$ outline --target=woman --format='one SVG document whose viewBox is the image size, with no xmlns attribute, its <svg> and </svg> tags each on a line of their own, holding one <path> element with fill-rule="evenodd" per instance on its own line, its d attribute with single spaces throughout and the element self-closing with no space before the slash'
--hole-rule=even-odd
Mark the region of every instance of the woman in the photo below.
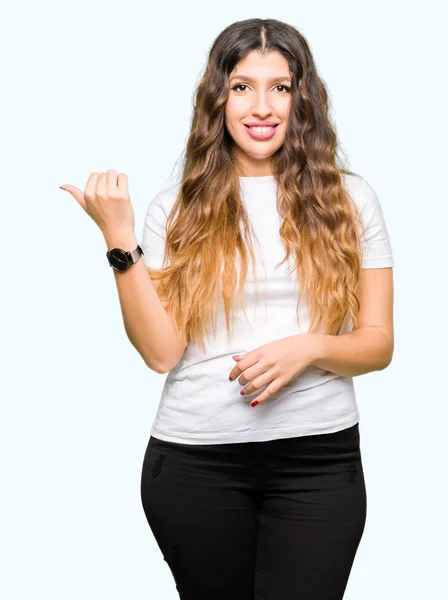
<svg viewBox="0 0 448 600">
<path fill-rule="evenodd" d="M 128 336 L 150 368 L 167 376 L 142 466 L 141 495 L 145 515 L 183 600 L 341 600 L 366 522 L 366 495 L 353 376 L 387 368 L 393 356 L 393 255 L 382 209 L 376 194 L 366 180 L 337 164 L 337 138 L 328 118 L 327 91 L 318 75 L 307 41 L 293 26 L 271 19 L 251 19 L 229 25 L 213 43 L 204 76 L 198 87 L 181 182 L 158 194 L 147 208 L 141 248 L 137 244 L 126 176 L 112 171 L 91 174 L 84 193 L 65 185 L 102 229 L 115 275 Z M 253 269 L 248 274 L 248 253 Z"/>
</svg>

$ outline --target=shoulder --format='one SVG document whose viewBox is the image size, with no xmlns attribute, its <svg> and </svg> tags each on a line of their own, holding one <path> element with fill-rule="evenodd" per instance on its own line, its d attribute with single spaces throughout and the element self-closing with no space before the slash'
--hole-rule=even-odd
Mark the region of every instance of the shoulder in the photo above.
<svg viewBox="0 0 448 600">
<path fill-rule="evenodd" d="M 147 206 L 145 218 L 145 223 L 149 228 L 153 227 L 159 235 L 165 233 L 167 220 L 175 201 L 181 185 L 180 183 L 164 188 L 152 198 Z"/>
<path fill-rule="evenodd" d="M 347 191 L 352 199 L 360 209 L 362 207 L 364 199 L 364 195 L 366 186 L 366 181 L 362 176 L 358 175 L 343 174 L 344 187 Z"/>
<path fill-rule="evenodd" d="M 157 205 L 162 209 L 166 216 L 168 216 L 175 202 L 181 187 L 181 183 L 177 183 L 165 188 L 158 193 L 153 199 L 151 203 L 155 203 Z"/>
<path fill-rule="evenodd" d="M 365 178 L 358 175 L 354 176 L 344 174 L 345 188 L 356 205 L 361 215 L 365 216 L 367 218 L 373 214 L 382 213 L 382 206 L 379 197 L 374 189 Z"/>
</svg>

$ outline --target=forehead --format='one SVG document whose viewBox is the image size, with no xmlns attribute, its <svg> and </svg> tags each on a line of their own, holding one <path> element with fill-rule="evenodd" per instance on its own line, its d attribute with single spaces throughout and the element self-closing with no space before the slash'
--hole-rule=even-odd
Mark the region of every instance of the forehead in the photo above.
<svg viewBox="0 0 448 600">
<path fill-rule="evenodd" d="M 244 75 L 246 80 L 254 82 L 257 81 L 270 81 L 274 79 L 285 78 L 290 78 L 291 75 L 288 63 L 285 57 L 279 51 L 273 51 L 268 54 L 262 55 L 257 51 L 252 51 L 236 64 L 235 67 L 229 75 L 229 78 L 237 78 Z"/>
</svg>

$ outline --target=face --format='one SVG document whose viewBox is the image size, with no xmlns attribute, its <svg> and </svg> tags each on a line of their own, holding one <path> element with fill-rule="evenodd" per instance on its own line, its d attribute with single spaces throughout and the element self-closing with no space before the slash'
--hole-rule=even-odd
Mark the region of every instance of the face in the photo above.
<svg viewBox="0 0 448 600">
<path fill-rule="evenodd" d="M 256 51 L 252 51 L 236 65 L 229 77 L 230 90 L 225 112 L 225 122 L 229 133 L 233 140 L 233 153 L 241 167 L 243 176 L 258 176 L 271 175 L 270 161 L 273 154 L 283 145 L 291 102 L 291 76 L 288 63 L 281 53 L 274 51 L 263 57 Z M 247 127 L 252 123 L 272 123 L 276 125 L 268 130 L 259 130 Z"/>
</svg>

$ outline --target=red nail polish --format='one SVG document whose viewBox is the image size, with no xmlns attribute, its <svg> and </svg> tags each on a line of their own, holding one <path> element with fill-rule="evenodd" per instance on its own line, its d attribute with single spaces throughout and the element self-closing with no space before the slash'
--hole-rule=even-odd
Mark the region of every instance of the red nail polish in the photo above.
<svg viewBox="0 0 448 600">
<path fill-rule="evenodd" d="M 254 407 L 259 404 L 259 401 L 256 401 L 256 400 L 252 402 L 251 405 L 253 407 Z"/>
</svg>

